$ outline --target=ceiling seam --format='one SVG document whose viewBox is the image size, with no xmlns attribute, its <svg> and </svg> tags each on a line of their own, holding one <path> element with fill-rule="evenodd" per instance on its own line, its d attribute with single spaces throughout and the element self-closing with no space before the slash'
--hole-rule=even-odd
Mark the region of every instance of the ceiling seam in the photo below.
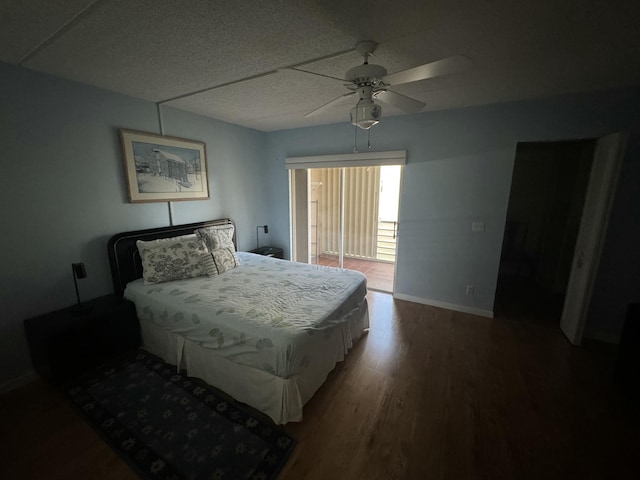
<svg viewBox="0 0 640 480">
<path fill-rule="evenodd" d="M 338 57 L 355 51 L 354 47 L 350 49 L 315 58 L 310 60 L 275 69 L 240 79 L 234 80 L 213 86 L 201 89 L 156 102 L 159 104 L 165 104 L 170 102 L 179 100 L 210 91 L 220 88 L 251 80 L 252 80 L 278 73 L 283 70 L 295 69 L 299 67 L 320 61 Z"/>
<path fill-rule="evenodd" d="M 18 62 L 18 66 L 24 66 L 25 63 L 30 60 L 44 48 L 52 43 L 63 34 L 76 24 L 77 24 L 80 19 L 85 16 L 99 4 L 103 2 L 103 0 L 95 0 L 79 12 L 66 22 L 51 35 L 37 45 Z"/>
</svg>

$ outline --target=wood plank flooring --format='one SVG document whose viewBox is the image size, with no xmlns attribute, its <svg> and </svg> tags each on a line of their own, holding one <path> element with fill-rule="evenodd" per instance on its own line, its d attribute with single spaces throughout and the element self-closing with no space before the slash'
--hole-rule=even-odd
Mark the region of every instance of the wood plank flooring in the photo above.
<svg viewBox="0 0 640 480">
<path fill-rule="evenodd" d="M 616 349 L 595 343 L 578 348 L 570 346 L 557 327 L 515 316 L 490 319 L 392 299 L 388 294 L 369 292 L 371 328 L 305 407 L 303 422 L 288 424 L 285 428 L 298 439 L 298 445 L 278 479 L 613 479 L 640 478 L 640 423 L 638 413 L 611 378 Z M 0 451 L 0 478 L 13 479 L 128 479 L 137 477 L 95 434 L 52 388 L 40 381 L 0 397 L 0 426 L 3 445 Z"/>
</svg>

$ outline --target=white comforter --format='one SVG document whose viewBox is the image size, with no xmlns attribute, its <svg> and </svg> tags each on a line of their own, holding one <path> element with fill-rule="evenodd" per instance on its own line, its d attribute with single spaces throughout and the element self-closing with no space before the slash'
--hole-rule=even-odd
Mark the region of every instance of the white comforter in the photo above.
<svg viewBox="0 0 640 480">
<path fill-rule="evenodd" d="M 365 302 L 366 278 L 358 272 L 285 261 L 239 251 L 240 266 L 215 277 L 203 277 L 154 285 L 144 285 L 142 279 L 129 283 L 124 297 L 134 302 L 140 319 L 152 322 L 166 330 L 183 336 L 236 363 L 267 371 L 284 379 L 305 369 L 323 349 L 323 341 Z"/>
</svg>

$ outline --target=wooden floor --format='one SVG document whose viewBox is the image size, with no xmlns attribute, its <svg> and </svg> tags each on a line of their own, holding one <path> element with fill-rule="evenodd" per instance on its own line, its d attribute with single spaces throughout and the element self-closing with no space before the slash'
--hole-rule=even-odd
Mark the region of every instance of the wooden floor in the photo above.
<svg viewBox="0 0 640 480">
<path fill-rule="evenodd" d="M 386 292 L 392 292 L 393 290 L 395 267 L 394 263 L 345 257 L 343 263 L 344 268 L 358 271 L 362 273 L 366 276 L 368 289 Z M 320 255 L 318 258 L 318 264 L 328 266 L 339 267 L 339 261 L 337 256 L 327 255 Z"/>
<path fill-rule="evenodd" d="M 371 328 L 305 407 L 303 421 L 285 426 L 299 441 L 279 479 L 634 479 L 640 478 L 640 424 L 637 412 L 611 379 L 616 349 L 595 343 L 579 348 L 571 347 L 555 325 L 532 321 L 518 315 L 489 319 L 392 299 L 388 294 L 369 292 Z M 0 398 L 1 426 L 0 479 L 128 479 L 137 477 L 50 387 L 39 381 Z"/>
</svg>

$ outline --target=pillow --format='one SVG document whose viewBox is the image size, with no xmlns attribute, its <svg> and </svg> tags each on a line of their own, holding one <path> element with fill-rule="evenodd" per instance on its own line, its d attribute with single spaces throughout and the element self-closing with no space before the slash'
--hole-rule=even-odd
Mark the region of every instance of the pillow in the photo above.
<svg viewBox="0 0 640 480">
<path fill-rule="evenodd" d="M 239 264 L 235 251 L 231 248 L 225 247 L 227 248 L 221 248 L 215 249 L 207 255 L 205 261 L 207 273 L 210 276 L 221 274 L 238 266 Z"/>
<path fill-rule="evenodd" d="M 234 226 L 230 224 L 228 225 L 217 225 L 203 228 L 195 231 L 198 236 L 204 243 L 210 252 L 212 252 L 216 249 L 221 248 L 232 248 L 235 252 L 235 247 L 233 242 Z"/>
<path fill-rule="evenodd" d="M 202 261 L 202 255 L 207 252 L 207 248 L 201 239 L 194 234 L 144 242 L 139 240 L 136 243 L 141 257 L 143 269 L 143 276 L 145 284 L 153 284 L 207 275 L 206 265 Z"/>
</svg>

